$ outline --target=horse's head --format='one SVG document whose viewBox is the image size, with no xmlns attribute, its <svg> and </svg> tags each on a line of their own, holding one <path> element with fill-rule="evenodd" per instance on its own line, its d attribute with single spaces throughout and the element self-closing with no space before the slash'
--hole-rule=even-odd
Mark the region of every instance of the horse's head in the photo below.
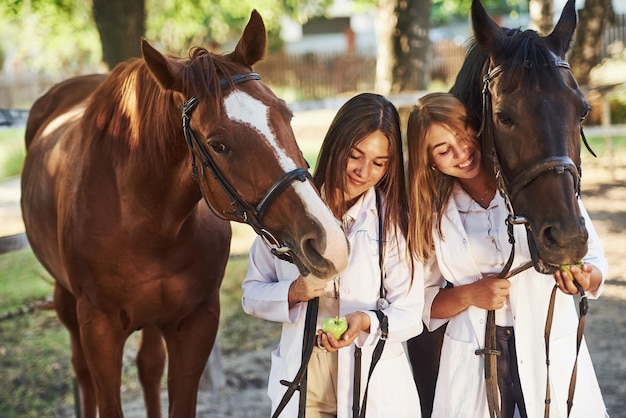
<svg viewBox="0 0 626 418">
<path fill-rule="evenodd" d="M 569 264 L 581 259 L 587 252 L 587 232 L 577 200 L 579 192 L 581 123 L 590 109 L 564 59 L 577 23 L 574 0 L 568 1 L 557 24 L 551 34 L 542 36 L 531 30 L 521 31 L 502 30 L 487 14 L 479 0 L 473 0 L 471 12 L 472 24 L 476 43 L 489 57 L 483 70 L 483 152 L 487 168 L 491 167 L 510 201 L 510 212 L 516 217 L 516 221 L 526 222 L 535 269 L 548 273 L 561 264 Z"/>
<path fill-rule="evenodd" d="M 290 123 L 292 114 L 284 101 L 276 97 L 252 70 L 252 66 L 264 57 L 266 42 L 265 26 L 259 14 L 254 11 L 234 51 L 225 55 L 214 55 L 203 49 L 197 48 L 192 51 L 188 60 L 165 57 L 143 40 L 142 45 L 144 59 L 152 75 L 163 89 L 174 91 L 173 99 L 178 109 L 182 108 L 183 130 L 190 149 L 194 172 L 206 201 L 218 216 L 251 225 L 266 241 L 276 255 L 293 261 L 305 275 L 309 272 L 321 278 L 329 278 L 343 269 L 347 264 L 348 246 L 344 233 L 321 199 L 310 179 L 306 162 L 296 142 Z"/>
</svg>

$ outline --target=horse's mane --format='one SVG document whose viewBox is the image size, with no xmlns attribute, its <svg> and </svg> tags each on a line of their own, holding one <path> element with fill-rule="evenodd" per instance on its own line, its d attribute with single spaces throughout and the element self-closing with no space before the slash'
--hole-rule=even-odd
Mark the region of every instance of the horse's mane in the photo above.
<svg viewBox="0 0 626 418">
<path fill-rule="evenodd" d="M 93 141 L 108 141 L 98 145 L 111 155 L 112 160 L 121 161 L 141 160 L 146 164 L 164 167 L 169 157 L 179 156 L 181 152 L 188 152 L 183 136 L 181 117 L 181 104 L 190 97 L 183 97 L 181 93 L 161 88 L 153 77 L 143 59 L 134 58 L 117 65 L 106 79 L 92 95 L 83 119 L 83 132 L 93 132 Z M 232 62 L 227 55 L 214 55 L 203 48 L 195 47 L 190 50 L 188 59 L 175 58 L 182 69 L 178 83 L 183 91 L 191 92 L 199 98 L 202 106 L 207 106 L 217 114 L 221 114 L 222 92 L 220 85 L 220 77 L 227 77 L 241 70 L 241 65 Z"/>
<path fill-rule="evenodd" d="M 508 93 L 520 87 L 526 91 L 538 88 L 543 90 L 555 85 L 561 85 L 563 81 L 554 65 L 554 55 L 546 46 L 536 31 L 502 28 L 502 32 L 506 35 L 503 47 L 498 53 L 498 58 L 502 65 L 502 70 L 507 75 L 499 80 L 502 93 Z M 482 78 L 488 69 L 489 55 L 472 39 L 469 44 L 465 60 L 450 91 L 454 95 L 482 117 L 482 98 L 481 94 L 483 83 Z"/>
</svg>

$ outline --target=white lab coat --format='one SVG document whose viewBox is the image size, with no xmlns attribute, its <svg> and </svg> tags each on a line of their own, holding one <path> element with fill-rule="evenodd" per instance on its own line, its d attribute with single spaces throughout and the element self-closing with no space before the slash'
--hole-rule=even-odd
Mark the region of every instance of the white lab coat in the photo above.
<svg viewBox="0 0 626 418">
<path fill-rule="evenodd" d="M 433 417 L 451 418 L 456 417 L 489 418 L 483 366 L 483 357 L 475 354 L 475 350 L 484 348 L 487 310 L 471 307 L 449 319 L 444 339 L 434 402 Z M 532 268 L 511 278 L 510 303 L 513 314 L 519 373 L 526 406 L 529 417 L 543 417 L 546 388 L 546 362 L 544 332 L 550 295 L 555 283 L 552 275 L 539 274 Z M 425 278 L 425 300 L 424 321 L 431 331 L 448 321 L 430 318 L 430 308 L 434 298 L 446 280 L 457 286 L 474 282 L 482 277 L 473 259 L 465 230 L 453 196 L 451 196 L 441 226 L 444 240 L 435 232 L 435 257 L 427 263 Z M 550 418 L 567 417 L 567 395 L 575 357 L 578 318 L 576 307 L 578 300 L 557 290 L 553 320 L 550 336 L 550 366 L 549 373 L 551 401 Z M 577 384 L 571 418 L 608 417 L 586 344 L 583 340 L 578 359 Z M 584 261 L 593 264 L 602 271 L 604 283 L 608 268 L 601 243 L 583 205 L 579 200 L 589 235 L 589 249 Z M 526 233 L 523 224 L 514 227 L 516 255 L 513 268 L 530 259 Z M 506 228 L 502 226 L 499 239 L 507 258 L 510 251 Z M 597 298 L 603 289 L 603 283 L 597 291 L 588 293 L 589 298 Z M 506 211 L 502 197 L 496 192 L 499 208 Z"/>
<path fill-rule="evenodd" d="M 367 417 L 421 417 L 420 405 L 410 366 L 402 343 L 422 332 L 421 313 L 423 309 L 423 275 L 418 265 L 411 285 L 410 271 L 405 260 L 405 240 L 400 236 L 398 247 L 392 231 L 386 233 L 384 288 L 389 307 L 383 310 L 388 317 L 389 334 L 383 353 L 373 372 L 368 392 Z M 290 284 L 299 276 L 298 268 L 273 256 L 258 238 L 253 244 L 250 252 L 248 272 L 242 284 L 243 292 L 242 304 L 245 312 L 254 316 L 283 324 L 279 346 L 271 354 L 271 367 L 268 385 L 268 392 L 274 412 L 287 388 L 279 380 L 292 381 L 301 364 L 304 323 L 307 303 L 300 303 L 290 310 L 287 298 Z M 380 273 L 378 251 L 378 222 L 374 189 L 369 189 L 348 213 L 356 220 L 348 235 L 351 250 L 348 266 L 341 274 L 339 294 L 341 316 L 358 310 L 368 313 L 371 321 L 371 333 L 362 332 L 354 342 L 362 348 L 361 398 L 364 392 L 373 350 L 380 337 L 379 322 L 374 312 L 379 298 Z M 354 344 L 338 351 L 337 412 L 339 418 L 352 418 L 352 393 L 354 366 Z M 280 416 L 288 418 L 297 417 L 299 394 L 298 390 Z"/>
</svg>

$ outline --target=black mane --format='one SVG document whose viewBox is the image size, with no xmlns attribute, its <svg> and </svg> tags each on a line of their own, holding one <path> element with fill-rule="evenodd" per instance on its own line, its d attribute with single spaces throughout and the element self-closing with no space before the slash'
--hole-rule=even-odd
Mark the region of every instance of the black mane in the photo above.
<svg viewBox="0 0 626 418">
<path fill-rule="evenodd" d="M 544 90 L 556 85 L 561 85 L 562 81 L 554 64 L 555 56 L 542 41 L 543 38 L 538 35 L 536 31 L 502 28 L 506 40 L 505 44 L 498 53 L 497 61 L 502 62 L 502 70 L 507 75 L 500 80 L 500 88 L 503 93 L 510 92 L 520 87 L 528 90 L 535 89 Z M 482 100 L 481 93 L 483 85 L 483 76 L 486 72 L 490 57 L 473 39 L 469 45 L 465 60 L 450 91 L 454 95 L 482 117 Z"/>
</svg>

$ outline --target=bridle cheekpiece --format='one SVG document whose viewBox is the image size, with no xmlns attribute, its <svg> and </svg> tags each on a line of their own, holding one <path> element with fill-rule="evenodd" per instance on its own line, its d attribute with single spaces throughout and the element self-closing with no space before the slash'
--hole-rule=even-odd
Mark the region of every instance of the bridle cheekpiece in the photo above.
<svg viewBox="0 0 626 418">
<path fill-rule="evenodd" d="M 283 260 L 294 262 L 292 250 L 288 245 L 280 243 L 263 225 L 263 218 L 269 207 L 278 196 L 295 180 L 304 182 L 313 178 L 305 168 L 297 168 L 282 175 L 266 192 L 256 205 L 247 202 L 230 182 L 219 168 L 211 155 L 203 145 L 197 135 L 190 126 L 190 119 L 200 100 L 195 95 L 186 101 L 182 107 L 182 121 L 184 135 L 192 156 L 192 175 L 199 184 L 204 200 L 217 216 L 226 220 L 231 220 L 226 215 L 236 221 L 248 224 L 261 237 L 271 250 L 274 255 Z M 201 185 L 201 181 L 196 164 L 196 159 L 200 160 L 203 177 L 205 168 L 209 168 L 218 183 L 230 199 L 233 210 L 222 214 L 218 213 L 208 200 Z M 237 74 L 228 79 L 220 79 L 220 85 L 222 89 L 251 80 L 260 80 L 260 75 L 254 71 L 242 74 Z"/>
</svg>

